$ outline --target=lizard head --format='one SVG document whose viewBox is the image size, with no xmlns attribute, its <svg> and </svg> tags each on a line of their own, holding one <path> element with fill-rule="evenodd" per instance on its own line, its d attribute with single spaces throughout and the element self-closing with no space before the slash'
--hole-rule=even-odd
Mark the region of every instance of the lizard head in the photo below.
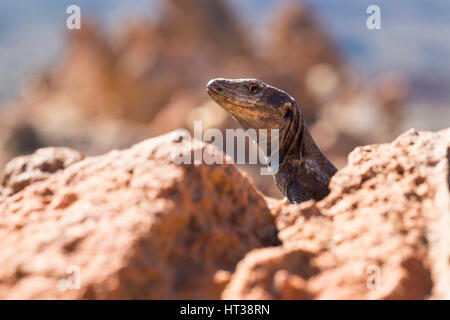
<svg viewBox="0 0 450 320">
<path fill-rule="evenodd" d="M 259 80 L 255 79 L 228 79 L 218 78 L 210 81 L 207 86 L 207 92 L 213 100 L 229 113 L 246 129 L 252 128 L 255 129 L 278 129 L 281 131 L 287 128 L 291 122 L 294 116 L 298 116 L 299 108 L 294 106 L 298 103 L 290 96 L 281 90 L 266 84 Z"/>
</svg>

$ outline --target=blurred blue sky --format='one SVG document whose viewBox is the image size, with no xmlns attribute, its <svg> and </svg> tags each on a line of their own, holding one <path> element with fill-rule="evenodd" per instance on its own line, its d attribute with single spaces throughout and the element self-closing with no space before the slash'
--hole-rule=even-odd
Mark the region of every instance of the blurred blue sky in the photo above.
<svg viewBox="0 0 450 320">
<path fill-rule="evenodd" d="M 408 77 L 413 85 L 418 87 L 429 86 L 429 97 L 423 96 L 424 99 L 439 99 L 448 101 L 450 88 L 450 0 L 304 0 L 314 10 L 320 21 L 343 52 L 347 62 L 354 66 L 361 76 L 368 78 L 387 71 L 398 71 Z M 101 21 L 106 30 L 119 28 L 123 18 L 150 16 L 155 12 L 155 6 L 161 1 L 155 0 L 136 0 L 132 1 L 118 0 L 45 0 L 31 1 L 1 0 L 0 5 L 0 104 L 16 96 L 24 77 L 31 75 L 47 65 L 60 53 L 63 31 L 65 33 L 66 7 L 74 3 L 81 7 L 83 15 L 94 16 Z M 243 24 L 257 26 L 264 30 L 276 0 L 228 0 Z M 371 4 L 378 4 L 381 8 L 382 30 L 369 31 L 366 27 L 366 8 Z M 276 2 L 290 2 L 282 0 Z"/>
</svg>

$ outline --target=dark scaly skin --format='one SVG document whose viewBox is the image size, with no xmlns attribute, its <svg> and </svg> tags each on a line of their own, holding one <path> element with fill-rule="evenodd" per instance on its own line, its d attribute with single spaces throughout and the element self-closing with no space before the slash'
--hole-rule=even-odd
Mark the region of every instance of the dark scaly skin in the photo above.
<svg viewBox="0 0 450 320">
<path fill-rule="evenodd" d="M 210 81 L 207 86 L 207 91 L 211 98 L 236 119 L 246 129 L 267 129 L 269 133 L 271 129 L 279 129 L 279 165 L 278 170 L 274 175 L 275 182 L 280 191 L 286 196 L 290 203 L 299 203 L 311 199 L 320 200 L 329 194 L 329 182 L 332 176 L 336 173 L 337 169 L 325 156 L 316 145 L 306 125 L 298 103 L 284 91 L 268 85 L 256 79 L 225 79 L 219 78 Z M 268 150 L 270 150 L 270 134 L 267 140 Z"/>
</svg>

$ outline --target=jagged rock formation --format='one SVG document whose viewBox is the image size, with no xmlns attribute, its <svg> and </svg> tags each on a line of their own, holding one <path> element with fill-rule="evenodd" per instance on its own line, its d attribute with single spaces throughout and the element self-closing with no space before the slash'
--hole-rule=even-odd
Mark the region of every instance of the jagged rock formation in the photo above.
<svg viewBox="0 0 450 320">
<path fill-rule="evenodd" d="M 450 227 L 449 167 L 450 159 L 450 128 L 436 133 L 408 131 L 391 143 L 356 148 L 349 156 L 348 164 L 333 177 L 330 186 L 331 191 L 328 197 L 317 203 L 308 202 L 297 207 L 274 203 L 272 205 L 283 246 L 251 251 L 239 264 L 236 271 L 224 292 L 223 298 L 246 299 L 274 298 L 279 299 L 402 299 L 449 298 L 450 255 L 448 231 Z"/>
<path fill-rule="evenodd" d="M 332 178 L 330 195 L 318 202 L 308 202 L 295 206 L 261 196 L 246 176 L 232 164 L 218 165 L 174 164 L 171 160 L 181 149 L 192 155 L 200 150 L 210 156 L 224 156 L 216 150 L 201 144 L 197 147 L 185 142 L 174 142 L 178 136 L 174 133 L 148 140 L 122 151 L 112 151 L 102 156 L 82 158 L 77 152 L 65 149 L 44 149 L 31 156 L 12 160 L 2 186 L 0 208 L 0 298 L 55 298 L 88 299 L 129 298 L 152 299 L 158 298 L 293 299 L 398 299 L 450 298 L 450 239 L 448 231 L 450 227 L 450 128 L 436 133 L 408 131 L 391 143 L 359 147 L 350 154 L 348 164 Z M 3 192 L 11 188 L 16 192 Z"/>
<path fill-rule="evenodd" d="M 76 162 L 80 161 L 85 157 L 80 153 L 72 149 L 60 147 L 62 148 L 43 148 L 30 155 L 22 156 L 15 158 L 8 163 L 3 174 L 2 181 L 2 191 L 5 196 L 10 196 L 22 190 L 29 185 L 35 182 L 47 179 L 54 173 L 64 169 Z"/>
<path fill-rule="evenodd" d="M 0 298 L 45 298 L 96 299 L 125 298 L 147 299 L 188 298 L 219 298 L 227 277 L 239 260 L 251 249 L 279 244 L 273 218 L 262 197 L 243 174 L 232 165 L 175 165 L 170 159 L 178 144 L 174 135 L 170 134 L 142 142 L 128 150 L 111 152 L 102 156 L 80 159 L 76 152 L 62 149 L 48 149 L 39 151 L 33 156 L 14 160 L 10 167 L 22 163 L 23 167 L 34 168 L 33 172 L 56 172 L 46 178 L 43 174 L 35 182 L 28 179 L 26 188 L 0 201 Z M 9 174 L 5 185 L 13 185 L 26 171 Z M 75 290 L 77 281 L 67 270 L 79 270 L 80 288 Z M 55 157 L 54 166 L 44 154 L 52 153 Z M 181 147 L 191 148 L 190 143 L 182 143 Z M 69 163 L 62 158 L 78 159 Z M 66 281 L 73 282 L 73 287 L 67 285 Z"/>
</svg>

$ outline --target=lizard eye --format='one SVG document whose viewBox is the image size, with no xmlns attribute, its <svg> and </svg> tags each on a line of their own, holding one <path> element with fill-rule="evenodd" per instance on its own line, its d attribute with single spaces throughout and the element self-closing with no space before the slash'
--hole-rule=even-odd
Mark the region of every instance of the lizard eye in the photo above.
<svg viewBox="0 0 450 320">
<path fill-rule="evenodd" d="M 261 89 L 258 85 L 254 84 L 252 84 L 248 86 L 248 90 L 252 93 L 254 94 L 258 93 Z"/>
</svg>

